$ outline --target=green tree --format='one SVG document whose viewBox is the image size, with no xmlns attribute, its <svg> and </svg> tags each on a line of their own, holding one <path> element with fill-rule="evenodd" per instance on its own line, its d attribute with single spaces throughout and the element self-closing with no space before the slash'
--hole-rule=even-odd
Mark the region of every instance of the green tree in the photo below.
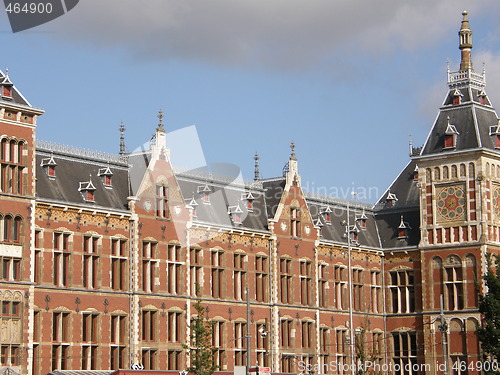
<svg viewBox="0 0 500 375">
<path fill-rule="evenodd" d="M 479 310 L 483 316 L 482 327 L 478 329 L 478 336 L 486 360 L 491 361 L 500 361 L 500 256 L 496 255 L 492 257 L 491 253 L 488 257 L 488 272 L 483 277 L 485 281 L 488 291 L 485 295 L 480 296 Z M 500 371 L 485 371 L 485 374 L 500 374 Z"/>
<path fill-rule="evenodd" d="M 201 300 L 197 300 L 194 305 L 197 315 L 191 319 L 190 325 L 188 326 L 190 331 L 190 345 L 182 345 L 190 359 L 190 366 L 186 369 L 191 373 L 198 375 L 210 375 L 218 369 L 214 362 L 214 353 L 218 350 L 212 346 L 212 328 L 214 323 L 209 321 L 206 315 L 206 308 L 201 305 Z"/>
<path fill-rule="evenodd" d="M 367 339 L 367 334 L 369 323 L 368 317 L 365 317 L 365 321 L 361 326 L 355 333 L 355 345 L 356 375 L 378 375 L 379 373 L 374 370 L 373 365 L 377 362 L 377 358 L 383 354 L 378 352 L 378 345 L 374 342 Z M 372 366 L 367 365 L 369 362 Z"/>
</svg>

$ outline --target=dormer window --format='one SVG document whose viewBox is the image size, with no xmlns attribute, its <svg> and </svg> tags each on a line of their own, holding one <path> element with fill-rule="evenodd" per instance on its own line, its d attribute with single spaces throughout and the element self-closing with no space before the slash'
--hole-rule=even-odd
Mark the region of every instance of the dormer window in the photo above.
<svg viewBox="0 0 500 375">
<path fill-rule="evenodd" d="M 324 220 L 327 225 L 331 225 L 331 215 L 332 211 L 330 207 L 328 206 L 321 209 L 321 211 L 322 215 Z"/>
<path fill-rule="evenodd" d="M 366 229 L 367 225 L 367 217 L 364 210 L 363 211 L 361 215 L 356 215 L 356 221 L 361 229 L 363 230 Z"/>
<path fill-rule="evenodd" d="M 93 184 L 91 180 L 84 182 L 80 182 L 79 187 L 79 191 L 81 192 L 83 199 L 87 202 L 94 202 L 95 198 L 94 194 L 96 189 Z"/>
<path fill-rule="evenodd" d="M 11 99 L 12 97 L 12 89 L 13 85 L 8 76 L 8 70 L 0 83 L 1 87 L 1 94 L 3 98 L 6 98 Z"/>
<path fill-rule="evenodd" d="M 210 204 L 210 194 L 211 190 L 209 186 L 206 184 L 202 186 L 198 186 L 197 191 L 199 193 L 202 195 L 202 199 L 204 204 Z"/>
<path fill-rule="evenodd" d="M 246 203 L 247 211 L 252 212 L 253 210 L 253 202 L 255 199 L 255 198 L 251 192 L 247 192 L 249 193 L 243 193 L 241 199 L 245 201 L 246 201 Z"/>
<path fill-rule="evenodd" d="M 359 230 L 356 225 L 354 225 L 349 227 L 349 236 L 351 241 L 357 244 L 359 236 L 358 238 L 358 236 Z"/>
<path fill-rule="evenodd" d="M 478 94 L 478 99 L 480 104 L 485 105 L 487 104 L 486 98 L 487 96 L 483 88 Z"/>
<path fill-rule="evenodd" d="M 397 231 L 398 235 L 398 239 L 407 239 L 408 237 L 408 230 L 411 229 L 408 223 L 406 221 L 405 223 L 402 215 L 401 217 L 401 221 Z"/>
<path fill-rule="evenodd" d="M 56 175 L 56 168 L 57 164 L 54 159 L 52 155 L 50 158 L 46 158 L 42 159 L 41 164 L 45 172 L 49 178 L 50 179 L 55 179 Z"/>
<path fill-rule="evenodd" d="M 191 199 L 188 199 L 187 208 L 192 210 L 192 215 L 193 217 L 197 217 L 197 208 L 198 204 L 193 196 Z"/>
<path fill-rule="evenodd" d="M 315 222 L 314 221 L 314 226 L 318 228 L 319 230 L 319 235 L 321 238 L 322 234 L 322 230 L 323 224 L 320 217 L 319 216 Z"/>
<path fill-rule="evenodd" d="M 2 86 L 2 96 L 6 98 L 12 98 L 12 87 L 8 86 Z"/>
<path fill-rule="evenodd" d="M 414 181 L 418 181 L 418 166 L 415 166 L 415 168 L 412 174 L 412 177 Z"/>
<path fill-rule="evenodd" d="M 490 134 L 493 138 L 494 147 L 496 148 L 500 148 L 500 119 L 497 121 L 499 121 L 498 125 L 492 126 L 490 128 Z"/>
<path fill-rule="evenodd" d="M 98 171 L 98 176 L 100 176 L 105 187 L 109 188 L 112 187 L 112 178 L 113 174 L 109 167 L 105 168 L 100 168 Z"/>
<path fill-rule="evenodd" d="M 241 215 L 243 212 L 239 205 L 235 206 L 229 206 L 228 209 L 228 214 L 229 214 L 234 225 L 238 225 L 242 224 L 242 219 Z"/>
<path fill-rule="evenodd" d="M 461 99 L 463 95 L 460 91 L 461 90 L 455 89 L 452 95 L 452 104 L 455 105 L 461 104 Z"/>
<path fill-rule="evenodd" d="M 386 199 L 386 207 L 388 208 L 393 207 L 396 201 L 398 200 L 395 194 L 389 191 L 387 196 Z"/>
<path fill-rule="evenodd" d="M 444 134 L 444 141 L 443 148 L 448 149 L 457 147 L 456 146 L 456 140 L 459 133 L 456 128 L 455 125 L 450 124 L 450 119 L 449 117 L 447 118 L 448 122 L 447 127 Z"/>
</svg>

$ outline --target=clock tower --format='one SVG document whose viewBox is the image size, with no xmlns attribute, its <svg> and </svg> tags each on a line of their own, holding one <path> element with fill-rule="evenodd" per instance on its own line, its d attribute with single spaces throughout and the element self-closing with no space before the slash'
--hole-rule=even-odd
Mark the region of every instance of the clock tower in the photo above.
<svg viewBox="0 0 500 375">
<path fill-rule="evenodd" d="M 412 157 L 418 168 L 418 185 L 420 196 L 420 247 L 422 274 L 422 311 L 424 319 L 424 348 L 430 364 L 431 358 L 447 358 L 470 361 L 479 359 L 479 344 L 474 332 L 480 320 L 476 282 L 486 270 L 487 253 L 499 253 L 500 243 L 500 130 L 498 117 L 486 93 L 485 72 L 475 72 L 472 67 L 472 34 L 466 12 L 464 12 L 459 36 L 461 55 L 460 70 L 452 72 L 448 69 L 448 91 L 435 122 L 419 155 Z M 439 330 L 441 321 L 438 317 L 442 305 L 448 329 L 443 334 Z M 441 334 L 446 335 L 450 344 L 449 348 L 443 348 Z"/>
</svg>

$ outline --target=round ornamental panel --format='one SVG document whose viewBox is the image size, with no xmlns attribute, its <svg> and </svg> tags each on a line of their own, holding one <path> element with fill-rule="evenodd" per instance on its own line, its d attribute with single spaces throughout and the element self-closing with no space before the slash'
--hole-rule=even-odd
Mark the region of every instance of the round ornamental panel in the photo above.
<svg viewBox="0 0 500 375">
<path fill-rule="evenodd" d="M 443 188 L 439 191 L 437 199 L 437 206 L 438 212 L 442 219 L 447 220 L 462 220 L 465 218 L 466 196 L 465 191 L 463 186 L 450 186 Z"/>
<path fill-rule="evenodd" d="M 493 184 L 493 207 L 496 219 L 499 220 L 500 220 L 500 185 Z"/>
</svg>

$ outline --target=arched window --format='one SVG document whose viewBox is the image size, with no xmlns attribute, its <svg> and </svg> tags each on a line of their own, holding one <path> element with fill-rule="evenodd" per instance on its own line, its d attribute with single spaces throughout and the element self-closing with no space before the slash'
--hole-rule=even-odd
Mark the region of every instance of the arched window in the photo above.
<svg viewBox="0 0 500 375">
<path fill-rule="evenodd" d="M 0 217 L 1 229 L 0 236 L 0 240 L 3 242 L 16 243 L 20 243 L 20 238 L 22 218 L 18 216 L 14 217 L 10 215 L 6 215 L 4 218 Z"/>
<path fill-rule="evenodd" d="M 0 147 L 0 160 L 5 161 L 7 161 L 8 149 L 8 142 L 6 138 L 4 138 L 1 140 Z"/>
</svg>

